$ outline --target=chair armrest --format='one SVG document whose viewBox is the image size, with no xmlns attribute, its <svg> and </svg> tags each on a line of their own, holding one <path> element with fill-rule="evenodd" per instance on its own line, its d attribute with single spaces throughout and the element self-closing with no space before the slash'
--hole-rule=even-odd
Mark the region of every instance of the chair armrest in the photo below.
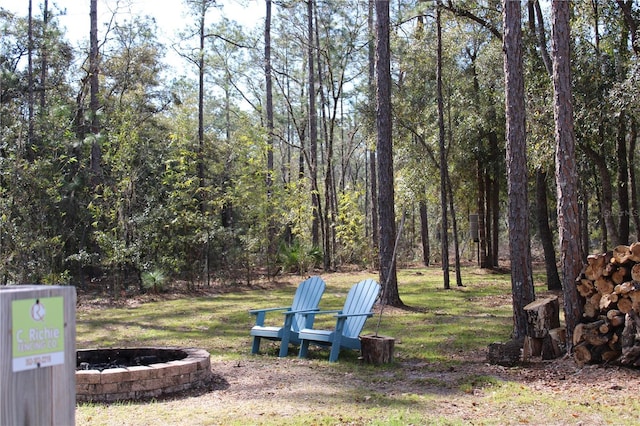
<svg viewBox="0 0 640 426">
<path fill-rule="evenodd" d="M 249 313 L 253 315 L 256 315 L 261 312 L 269 312 L 281 310 L 286 310 L 290 308 L 289 306 L 285 307 L 276 307 L 272 308 L 256 309 L 249 310 Z"/>
<path fill-rule="evenodd" d="M 289 309 L 291 307 L 277 307 L 273 308 L 259 309 L 249 310 L 250 315 L 255 315 L 256 317 L 255 325 L 258 326 L 264 326 L 265 317 L 267 312 L 271 312 L 285 310 Z"/>
<path fill-rule="evenodd" d="M 366 313 L 350 314 L 339 314 L 335 315 L 337 319 L 338 318 L 346 318 L 358 316 L 365 316 L 370 317 L 374 315 L 374 312 L 370 312 Z"/>
<path fill-rule="evenodd" d="M 316 314 L 337 314 L 342 312 L 342 310 L 319 310 L 315 311 L 309 311 L 307 312 L 312 312 Z"/>
</svg>

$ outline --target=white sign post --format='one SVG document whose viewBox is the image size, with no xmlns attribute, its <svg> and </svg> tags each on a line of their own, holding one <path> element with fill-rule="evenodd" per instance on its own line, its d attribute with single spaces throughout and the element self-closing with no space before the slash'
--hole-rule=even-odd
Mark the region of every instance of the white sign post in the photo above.
<svg viewBox="0 0 640 426">
<path fill-rule="evenodd" d="M 75 313 L 76 295 L 74 287 L 33 285 L 0 287 L 0 396 L 0 425 L 75 425 L 75 368 L 76 360 L 75 337 Z"/>
</svg>

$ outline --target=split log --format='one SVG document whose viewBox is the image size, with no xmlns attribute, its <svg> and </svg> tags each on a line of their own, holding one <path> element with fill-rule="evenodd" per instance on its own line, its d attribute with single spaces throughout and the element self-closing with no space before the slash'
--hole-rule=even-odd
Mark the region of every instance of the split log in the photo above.
<svg viewBox="0 0 640 426">
<path fill-rule="evenodd" d="M 607 311 L 606 316 L 609 321 L 610 325 L 615 328 L 619 327 L 623 325 L 624 325 L 625 319 L 625 315 L 621 311 L 616 309 L 612 309 L 612 310 Z"/>
<path fill-rule="evenodd" d="M 604 270 L 608 262 L 607 263 L 606 255 L 602 254 L 595 255 L 590 255 L 586 258 L 588 263 L 584 270 L 584 274 L 587 279 L 592 281 L 602 276 Z"/>
<path fill-rule="evenodd" d="M 636 263 L 631 269 L 631 276 L 632 280 L 636 282 L 640 282 L 640 263 Z"/>
<path fill-rule="evenodd" d="M 614 306 L 618 300 L 618 295 L 614 293 L 605 293 L 607 294 L 603 294 L 601 298 L 600 297 L 599 307 L 601 311 L 605 311 L 614 308 Z"/>
<path fill-rule="evenodd" d="M 631 255 L 629 256 L 629 260 L 633 262 L 640 262 L 640 242 L 634 242 L 634 243 L 630 245 L 630 251 Z"/>
<path fill-rule="evenodd" d="M 630 270 L 631 269 L 623 265 L 620 266 L 620 267 L 611 274 L 611 279 L 614 284 L 620 284 L 630 279 L 631 279 Z"/>
<path fill-rule="evenodd" d="M 580 367 L 591 362 L 592 360 L 592 352 L 585 342 L 573 347 L 573 352 L 574 360 Z"/>
<path fill-rule="evenodd" d="M 543 339 L 529 336 L 525 336 L 524 341 L 522 352 L 522 360 L 525 362 L 529 362 L 532 358 L 541 356 L 542 352 Z"/>
<path fill-rule="evenodd" d="M 605 294 L 609 294 L 613 292 L 615 287 L 615 284 L 606 277 L 602 276 L 594 281 L 595 289 L 596 287 L 597 292 L 603 295 Z"/>
<path fill-rule="evenodd" d="M 585 278 L 579 280 L 576 284 L 578 292 L 579 292 L 582 297 L 588 297 L 594 294 L 595 290 L 595 287 L 593 281 L 589 279 Z"/>
<path fill-rule="evenodd" d="M 617 306 L 618 310 L 626 314 L 630 312 L 632 309 L 632 302 L 631 300 L 628 296 L 624 295 L 618 299 Z"/>
<path fill-rule="evenodd" d="M 548 336 L 543 339 L 543 343 L 541 351 L 542 360 L 555 359 L 563 355 L 566 351 L 566 329 L 563 327 L 558 327 L 553 329 L 549 330 Z"/>
<path fill-rule="evenodd" d="M 615 293 L 620 295 L 622 294 L 626 294 L 630 292 L 635 289 L 635 287 L 633 281 L 627 281 L 622 283 L 615 286 L 614 291 Z"/>
<path fill-rule="evenodd" d="M 547 298 L 538 299 L 526 305 L 524 308 L 527 320 L 527 335 L 536 338 L 543 338 L 548 334 L 548 330 L 559 327 L 560 326 L 559 317 L 559 302 L 557 296 L 552 296 Z"/>
<path fill-rule="evenodd" d="M 600 302 L 602 295 L 599 293 L 595 293 L 585 301 L 583 312 L 584 317 L 590 319 L 594 319 L 598 316 L 600 309 L 599 304 L 600 306 Z"/>
<path fill-rule="evenodd" d="M 624 263 L 628 260 L 631 255 L 630 247 L 627 245 L 617 245 L 613 250 L 613 257 L 611 262 L 619 264 L 619 265 Z"/>
</svg>

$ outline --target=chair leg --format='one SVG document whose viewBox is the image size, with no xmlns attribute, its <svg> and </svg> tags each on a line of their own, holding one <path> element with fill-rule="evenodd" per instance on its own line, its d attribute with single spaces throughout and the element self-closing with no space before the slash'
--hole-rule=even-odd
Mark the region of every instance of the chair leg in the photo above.
<svg viewBox="0 0 640 426">
<path fill-rule="evenodd" d="M 340 349 L 340 344 L 332 344 L 332 345 L 329 358 L 329 362 L 335 362 L 338 360 Z"/>
<path fill-rule="evenodd" d="M 298 358 L 306 358 L 308 350 L 309 342 L 308 340 L 301 340 L 299 352 Z"/>
<path fill-rule="evenodd" d="M 289 339 L 287 338 L 283 338 L 281 342 L 281 344 L 279 354 L 278 356 L 281 357 L 286 357 L 288 354 Z"/>
<path fill-rule="evenodd" d="M 260 337 L 254 336 L 252 347 L 252 353 L 255 354 L 259 353 L 260 341 Z"/>
</svg>

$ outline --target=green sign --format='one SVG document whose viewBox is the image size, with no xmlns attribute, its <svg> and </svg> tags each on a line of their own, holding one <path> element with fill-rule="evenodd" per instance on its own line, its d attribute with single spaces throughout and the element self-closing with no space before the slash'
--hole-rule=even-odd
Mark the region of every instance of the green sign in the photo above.
<svg viewBox="0 0 640 426">
<path fill-rule="evenodd" d="M 64 364 L 64 297 L 45 297 L 47 298 L 12 300 L 12 317 L 13 371 L 16 372 L 56 365 Z"/>
</svg>

